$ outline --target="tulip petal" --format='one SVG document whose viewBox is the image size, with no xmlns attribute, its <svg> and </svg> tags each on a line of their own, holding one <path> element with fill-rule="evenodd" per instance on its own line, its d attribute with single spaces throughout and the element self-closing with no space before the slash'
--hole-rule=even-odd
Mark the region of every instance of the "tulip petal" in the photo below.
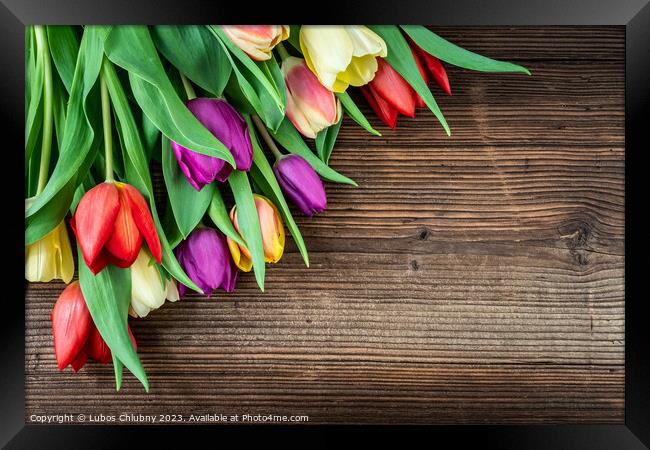
<svg viewBox="0 0 650 450">
<path fill-rule="evenodd" d="M 239 245 L 234 241 L 227 237 L 227 244 L 231 254 L 233 261 L 238 268 L 244 272 L 250 272 L 252 269 L 252 261 L 251 257 L 243 254 Z"/>
<path fill-rule="evenodd" d="M 175 249 L 177 259 L 187 274 L 209 297 L 215 289 L 221 288 L 230 293 L 234 288 L 237 272 L 232 263 L 227 245 L 225 236 L 216 230 L 205 227 L 199 227 L 190 234 L 187 239 L 181 242 Z M 184 288 L 180 288 L 179 292 L 184 293 Z"/>
<path fill-rule="evenodd" d="M 272 54 L 272 49 L 281 41 L 289 37 L 289 27 L 286 25 L 230 25 L 228 26 L 222 26 L 222 28 L 229 39 L 242 50 L 248 54 L 253 60 L 262 61 L 270 59 Z"/>
<path fill-rule="evenodd" d="M 353 44 L 353 56 L 358 57 L 366 55 L 379 56 L 383 57 L 387 56 L 387 47 L 384 40 L 377 34 L 366 26 L 360 25 L 356 25 L 352 26 L 344 26 Z"/>
<path fill-rule="evenodd" d="M 375 76 L 370 84 L 370 88 L 379 96 L 388 103 L 400 113 L 409 117 L 414 117 L 416 102 L 416 93 L 410 85 L 405 81 L 403 77 L 384 60 L 380 58 L 379 63 L 379 67 Z"/>
<path fill-rule="evenodd" d="M 338 73 L 346 70 L 353 56 L 354 47 L 351 39 L 343 26 L 312 26 L 302 25 L 300 32 L 300 45 L 307 65 L 317 76 L 323 85 L 333 91 L 338 92 L 343 92 L 334 88 Z"/>
<path fill-rule="evenodd" d="M 102 364 L 106 364 L 112 361 L 112 357 L 110 349 L 95 326 L 93 324 L 84 348 L 84 353 L 95 361 Z"/>
<path fill-rule="evenodd" d="M 88 359 L 88 355 L 82 350 L 70 364 L 72 368 L 75 373 L 79 371 L 86 363 Z"/>
<path fill-rule="evenodd" d="M 366 55 L 359 57 L 353 57 L 347 69 L 338 75 L 338 79 L 352 86 L 362 86 L 370 82 L 375 76 L 378 67 L 377 62 L 377 58 L 371 55 Z"/>
<path fill-rule="evenodd" d="M 324 87 L 302 59 L 290 57 L 283 61 L 282 70 L 285 80 L 287 95 L 287 102 L 286 115 L 298 130 L 306 137 L 315 138 L 317 133 L 337 122 L 339 114 L 339 104 L 332 91 Z"/>
<path fill-rule="evenodd" d="M 285 194 L 305 215 L 309 216 L 322 211 L 327 207 L 327 200 L 325 190 L 322 181 L 318 175 L 305 159 L 298 155 L 286 155 L 274 164 L 273 169 L 279 184 Z"/>
<path fill-rule="evenodd" d="M 117 216 L 120 210 L 120 203 L 119 196 L 116 186 L 112 183 L 104 182 L 91 189 L 83 196 L 78 205 L 71 223 L 74 232 L 77 238 L 84 260 L 89 267 L 93 266 L 96 259 L 111 236 Z"/>
<path fill-rule="evenodd" d="M 178 289 L 176 282 L 172 279 L 165 280 L 165 298 L 169 301 L 174 302 L 179 301 L 180 297 Z"/>
<path fill-rule="evenodd" d="M 185 104 L 195 117 L 221 142 L 226 146 L 233 156 L 238 170 L 248 171 L 252 165 L 253 153 L 247 123 L 235 108 L 222 99 L 206 98 L 195 98 Z M 231 172 L 233 168 L 222 160 L 215 158 L 214 164 L 221 164 L 210 169 L 217 172 L 213 179 L 224 182 Z M 199 166 L 193 170 L 202 170 Z"/>
<path fill-rule="evenodd" d="M 260 225 L 264 250 L 265 262 L 276 263 L 281 259 L 283 253 L 285 242 L 285 233 L 281 217 L 275 205 L 266 198 L 255 193 L 254 198 Z"/>
<path fill-rule="evenodd" d="M 154 265 L 150 264 L 150 254 L 145 249 L 141 249 L 135 261 L 131 267 L 132 290 L 131 303 L 133 310 L 137 313 L 139 317 L 145 317 L 151 310 L 159 308 L 165 301 L 166 290 L 157 267 Z"/>
<path fill-rule="evenodd" d="M 102 251 L 94 261 L 93 261 L 92 265 L 88 266 L 91 271 L 95 275 L 100 272 L 110 263 L 112 259 L 112 255 L 104 248 Z"/>
<path fill-rule="evenodd" d="M 116 266 L 124 268 L 130 267 L 137 257 L 142 243 L 142 236 L 134 220 L 131 210 L 131 206 L 125 190 L 122 185 L 118 190 L 119 195 L 120 207 L 114 226 L 114 231 L 104 246 L 108 253 L 109 261 Z"/>
<path fill-rule="evenodd" d="M 410 36 L 408 39 L 411 47 L 419 57 L 422 63 L 426 68 L 431 76 L 443 91 L 449 95 L 452 95 L 449 81 L 447 73 L 439 59 L 425 51 L 411 40 Z"/>
<path fill-rule="evenodd" d="M 56 278 L 60 279 L 67 283 L 71 282 L 74 272 L 74 263 L 70 243 L 66 229 L 65 222 L 61 222 L 55 229 L 38 241 L 25 247 L 25 277 L 28 281 L 35 282 L 48 282 Z"/>
<path fill-rule="evenodd" d="M 161 265 L 162 252 L 161 245 L 157 230 L 147 203 L 141 193 L 134 187 L 127 184 L 123 184 L 120 189 L 124 195 L 130 207 L 132 217 L 138 229 L 144 238 L 154 259 Z"/>
<path fill-rule="evenodd" d="M 74 282 L 65 288 L 59 297 L 52 311 L 51 316 L 53 335 L 55 353 L 59 369 L 62 370 L 74 361 L 82 350 L 93 325 L 91 317 L 82 294 L 80 286 L 78 282 Z"/>
<path fill-rule="evenodd" d="M 388 126 L 393 129 L 395 128 L 398 115 L 397 110 L 375 93 L 369 84 L 361 87 L 361 91 L 371 107 L 380 120 Z"/>
<path fill-rule="evenodd" d="M 420 58 L 415 50 L 411 46 L 411 52 L 413 57 L 415 61 L 421 76 L 426 86 L 428 86 L 429 81 L 428 76 Z M 426 107 L 426 104 L 420 95 L 416 93 L 416 108 L 422 108 Z"/>
</svg>

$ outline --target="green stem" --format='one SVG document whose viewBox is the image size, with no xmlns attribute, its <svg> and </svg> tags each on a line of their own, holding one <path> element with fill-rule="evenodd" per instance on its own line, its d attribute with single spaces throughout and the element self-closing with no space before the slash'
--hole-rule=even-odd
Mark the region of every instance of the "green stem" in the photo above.
<svg viewBox="0 0 650 450">
<path fill-rule="evenodd" d="M 277 49 L 280 56 L 281 60 L 284 60 L 290 56 L 288 52 L 282 43 L 281 42 L 277 44 L 275 48 Z"/>
<path fill-rule="evenodd" d="M 281 158 L 283 154 L 279 150 L 266 128 L 266 127 L 261 120 L 257 115 L 251 115 L 252 119 L 266 143 L 271 150 L 277 160 Z"/>
<path fill-rule="evenodd" d="M 46 186 L 48 178 L 52 143 L 53 115 L 53 89 L 51 59 L 45 26 L 35 26 L 35 33 L 37 44 L 40 54 L 43 59 L 44 83 L 44 115 L 42 133 L 42 143 L 37 190 L 36 195 L 40 194 Z"/>
<path fill-rule="evenodd" d="M 111 112 L 110 99 L 104 74 L 100 73 L 101 96 L 102 114 L 102 120 L 104 136 L 105 163 L 106 175 L 106 181 L 110 182 L 114 181 L 113 166 L 112 132 L 111 121 Z"/>
<path fill-rule="evenodd" d="M 196 94 L 193 87 L 191 83 L 183 74 L 179 72 L 185 91 L 189 100 L 196 98 Z"/>
</svg>

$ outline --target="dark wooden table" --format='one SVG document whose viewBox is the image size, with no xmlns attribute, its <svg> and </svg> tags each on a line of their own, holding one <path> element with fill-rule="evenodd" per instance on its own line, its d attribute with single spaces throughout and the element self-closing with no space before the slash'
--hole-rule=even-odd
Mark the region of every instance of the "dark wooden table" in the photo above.
<svg viewBox="0 0 650 450">
<path fill-rule="evenodd" d="M 49 315 L 62 283 L 29 285 L 26 295 L 26 415 L 47 413 L 238 414 L 308 415 L 311 423 L 351 422 L 394 423 L 623 423 L 624 413 L 624 27 L 436 28 L 442 36 L 481 54 L 525 64 L 534 76 L 483 74 L 448 67 L 454 96 L 448 97 L 433 89 L 453 131 L 447 138 L 431 114 L 422 110 L 414 120 L 400 119 L 397 132 L 380 127 L 383 137 L 371 137 L 346 118 L 331 161 L 334 168 L 358 181 L 359 188 L 328 184 L 329 208 L 315 219 L 299 219 L 313 265 L 305 269 L 292 241 L 281 263 L 268 267 L 267 293 L 259 293 L 250 274 L 240 276 L 236 293 L 207 299 L 194 296 L 165 306 L 145 319 L 130 321 L 152 386 L 148 395 L 129 373 L 121 392 L 115 393 L 112 366 L 89 365 L 76 375 L 56 370 Z"/>
</svg>

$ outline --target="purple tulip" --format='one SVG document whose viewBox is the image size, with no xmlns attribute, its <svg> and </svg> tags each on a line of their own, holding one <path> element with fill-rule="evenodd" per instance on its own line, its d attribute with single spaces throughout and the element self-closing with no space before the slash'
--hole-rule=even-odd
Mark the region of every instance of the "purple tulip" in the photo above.
<svg viewBox="0 0 650 450">
<path fill-rule="evenodd" d="M 231 258 L 225 236 L 213 229 L 201 227 L 196 229 L 183 241 L 174 250 L 179 263 L 189 277 L 209 297 L 215 289 L 221 288 L 228 292 L 234 291 L 237 274 L 237 269 Z M 185 286 L 179 283 L 179 294 L 183 296 L 186 290 Z"/>
<path fill-rule="evenodd" d="M 253 155 L 251 142 L 246 121 L 242 117 L 235 108 L 222 99 L 208 98 L 195 98 L 186 102 L 186 106 L 199 121 L 232 153 L 238 170 L 248 171 L 252 163 Z M 221 159 L 201 154 L 186 148 L 172 141 L 172 148 L 182 171 L 189 182 L 198 191 L 215 180 L 225 182 L 233 169 L 228 163 Z"/>
<path fill-rule="evenodd" d="M 275 164 L 273 169 L 281 189 L 301 211 L 306 215 L 311 217 L 316 213 L 322 212 L 327 207 L 327 200 L 325 190 L 322 182 L 318 175 L 306 160 L 298 155 L 283 155 Z"/>
</svg>

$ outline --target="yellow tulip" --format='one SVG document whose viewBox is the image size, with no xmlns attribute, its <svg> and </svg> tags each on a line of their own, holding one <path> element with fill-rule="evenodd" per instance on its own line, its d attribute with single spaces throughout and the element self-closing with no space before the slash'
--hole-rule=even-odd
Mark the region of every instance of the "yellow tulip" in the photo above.
<svg viewBox="0 0 650 450">
<path fill-rule="evenodd" d="M 265 197 L 260 195 L 254 194 L 254 199 L 260 224 L 265 262 L 270 263 L 277 263 L 281 258 L 283 253 L 285 242 L 285 233 L 282 220 L 279 212 L 273 203 Z M 249 272 L 252 267 L 251 255 L 247 249 L 240 246 L 228 237 L 227 242 L 234 261 L 238 268 L 245 272 Z M 234 206 L 230 213 L 231 220 L 236 230 L 241 234 L 237 221 L 236 206 Z"/>
<path fill-rule="evenodd" d="M 150 253 L 142 247 L 135 261 L 131 266 L 132 288 L 132 296 L 129 310 L 129 314 L 134 317 L 144 317 L 148 315 L 150 311 L 158 308 L 163 305 L 166 299 L 174 302 L 180 299 L 179 294 L 176 284 L 171 278 L 163 281 L 160 273 Z"/>
<path fill-rule="evenodd" d="M 376 57 L 386 57 L 388 48 L 382 38 L 365 26 L 307 26 L 303 25 L 300 30 L 300 45 L 308 67 L 316 74 L 322 85 L 335 92 L 344 92 L 349 85 L 356 86 L 363 86 L 372 80 L 378 67 Z"/>
<path fill-rule="evenodd" d="M 71 282 L 74 272 L 74 263 L 69 239 L 64 220 L 57 227 L 45 236 L 36 242 L 25 246 L 25 278 L 31 282 L 48 282 L 54 279 L 60 279 L 67 283 Z"/>
</svg>

